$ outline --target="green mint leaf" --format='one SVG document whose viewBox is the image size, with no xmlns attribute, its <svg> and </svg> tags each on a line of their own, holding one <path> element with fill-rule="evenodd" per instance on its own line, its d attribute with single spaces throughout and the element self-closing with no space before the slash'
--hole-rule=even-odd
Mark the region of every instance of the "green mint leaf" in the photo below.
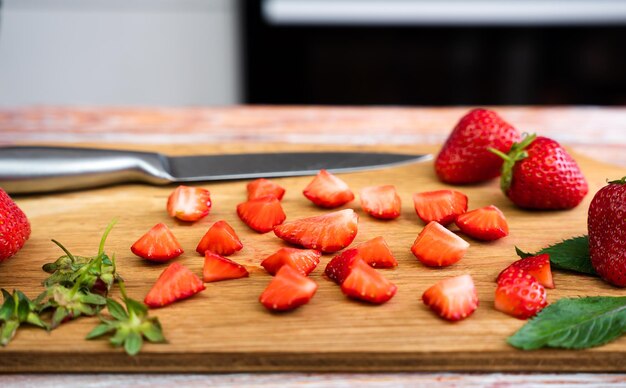
<svg viewBox="0 0 626 388">
<path fill-rule="evenodd" d="M 86 339 L 88 340 L 96 338 L 105 334 L 115 329 L 115 327 L 107 324 L 106 323 L 102 323 L 98 325 L 92 330 L 92 331 L 87 334 Z"/>
<path fill-rule="evenodd" d="M 108 298 L 107 297 L 106 303 L 108 312 L 116 319 L 119 320 L 126 320 L 129 318 L 127 313 L 123 306 L 119 303 L 112 299 Z"/>
<path fill-rule="evenodd" d="M 597 275 L 591 263 L 589 251 L 589 242 L 587 236 L 579 236 L 565 240 L 542 249 L 536 253 L 530 254 L 524 252 L 516 247 L 517 254 L 522 258 L 544 254 L 549 254 L 551 264 L 554 268 L 592 275 Z"/>
<path fill-rule="evenodd" d="M 534 318 L 527 323 L 512 336 L 507 339 L 508 343 L 515 347 L 526 350 L 537 349 L 543 347 L 551 347 L 573 349 L 582 349 L 602 345 L 615 339 L 626 331 L 626 297 L 601 297 L 564 298 L 547 306 Z"/>
<path fill-rule="evenodd" d="M 143 344 L 142 336 L 135 332 L 130 332 L 126 338 L 124 345 L 125 350 L 128 355 L 133 356 L 139 353 Z"/>
</svg>

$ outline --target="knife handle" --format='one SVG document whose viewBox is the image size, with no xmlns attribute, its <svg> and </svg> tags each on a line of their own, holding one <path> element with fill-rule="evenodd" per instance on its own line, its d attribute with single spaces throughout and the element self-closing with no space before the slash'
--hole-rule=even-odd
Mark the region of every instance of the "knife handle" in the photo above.
<svg viewBox="0 0 626 388">
<path fill-rule="evenodd" d="M 138 181 L 154 184 L 168 184 L 172 178 L 168 171 L 168 159 L 161 154 L 140 152 L 84 148 L 15 146 L 0 148 L 0 187 L 9 193 L 16 194 L 70 190 L 96 187 L 118 183 Z"/>
</svg>

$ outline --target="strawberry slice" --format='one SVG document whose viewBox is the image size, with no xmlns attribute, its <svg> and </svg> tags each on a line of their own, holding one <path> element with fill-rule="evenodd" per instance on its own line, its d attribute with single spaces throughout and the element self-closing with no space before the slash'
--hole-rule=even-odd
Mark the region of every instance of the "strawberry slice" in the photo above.
<svg viewBox="0 0 626 388">
<path fill-rule="evenodd" d="M 210 191 L 200 188 L 181 185 L 174 190 L 169 197 L 167 203 L 167 211 L 169 215 L 183 221 L 196 221 L 206 216 L 209 212 L 211 208 L 211 204 Z"/>
<path fill-rule="evenodd" d="M 281 201 L 285 193 L 285 189 L 279 185 L 271 181 L 264 178 L 259 178 L 247 184 L 248 200 L 258 199 L 269 196 L 272 196 Z"/>
<path fill-rule="evenodd" d="M 350 272 L 341 285 L 341 291 L 349 297 L 376 304 L 381 304 L 386 302 L 394 296 L 397 290 L 396 286 L 388 280 L 376 270 L 371 267 L 363 260 L 358 260 L 352 264 Z"/>
<path fill-rule="evenodd" d="M 498 279 L 498 285 L 495 292 L 495 308 L 500 311 L 520 319 L 526 319 L 535 315 L 548 304 L 545 289 L 532 275 L 520 268 L 511 266 L 502 273 Z"/>
<path fill-rule="evenodd" d="M 229 224 L 225 220 L 220 220 L 212 225 L 208 230 L 199 243 L 196 249 L 197 252 L 203 255 L 207 250 L 222 256 L 228 256 L 242 249 L 243 245 L 235 232 Z"/>
<path fill-rule="evenodd" d="M 224 280 L 235 279 L 249 276 L 249 274 L 245 267 L 229 259 L 216 254 L 206 250 L 203 271 L 203 282 L 214 282 Z"/>
<path fill-rule="evenodd" d="M 175 261 L 165 269 L 159 277 L 145 298 L 144 303 L 149 306 L 154 308 L 161 307 L 168 305 L 179 300 L 187 298 L 205 289 L 205 287 L 201 279 L 187 268 Z"/>
<path fill-rule="evenodd" d="M 382 236 L 380 236 L 367 241 L 356 246 L 355 249 L 358 250 L 359 255 L 365 262 L 374 267 L 381 268 L 390 268 L 398 265 L 397 261 L 390 250 L 386 242 Z"/>
<path fill-rule="evenodd" d="M 363 188 L 360 193 L 361 207 L 362 205 L 363 210 L 375 218 L 384 219 L 394 219 L 400 216 L 401 208 L 401 200 L 396 191 L 395 186 L 391 185 L 385 185 L 381 186 L 372 186 Z"/>
<path fill-rule="evenodd" d="M 336 252 L 351 244 L 357 234 L 358 220 L 357 214 L 351 209 L 347 209 L 318 216 L 309 217 L 287 222 L 274 228 L 274 233 L 280 238 L 290 243 L 302 246 L 305 248 L 319 250 L 323 252 Z"/>
<path fill-rule="evenodd" d="M 490 241 L 499 239 L 508 235 L 509 231 L 507 222 L 502 212 L 496 207 L 492 205 L 473 210 L 460 215 L 456 218 L 455 223 L 464 234 L 479 240 Z"/>
<path fill-rule="evenodd" d="M 414 207 L 419 218 L 426 223 L 431 221 L 435 221 L 445 226 L 454 221 L 458 215 L 465 213 L 467 209 L 468 198 L 464 194 L 454 190 L 440 190 L 436 191 L 417 193 L 413 195 Z"/>
<path fill-rule="evenodd" d="M 283 265 L 278 271 L 267 287 L 260 296 L 259 300 L 267 309 L 275 311 L 285 311 L 294 309 L 308 302 L 313 296 L 317 290 L 318 286 L 314 281 L 288 265 Z"/>
<path fill-rule="evenodd" d="M 135 242 L 131 247 L 131 251 L 138 256 L 151 261 L 160 262 L 166 261 L 178 257 L 184 252 L 181 246 L 169 228 L 164 223 L 158 223 Z"/>
<path fill-rule="evenodd" d="M 532 276 L 543 286 L 551 289 L 555 288 L 550 265 L 550 256 L 547 254 L 542 254 L 537 256 L 524 258 L 513 263 L 499 274 L 498 281 L 504 272 L 513 267 L 524 270 L 525 271 Z"/>
<path fill-rule="evenodd" d="M 303 191 L 304 196 L 318 206 L 326 208 L 333 208 L 341 206 L 353 200 L 354 199 L 354 195 L 345 182 L 339 178 L 323 169 L 322 169 Z"/>
<path fill-rule="evenodd" d="M 441 267 L 451 265 L 457 262 L 462 258 L 469 247 L 469 243 L 464 240 L 435 221 L 430 221 L 420 233 L 416 239 L 411 249 L 413 253 L 419 261 L 428 266 L 434 266 Z"/>
<path fill-rule="evenodd" d="M 265 268 L 267 272 L 273 275 L 284 265 L 287 265 L 297 270 L 304 275 L 307 275 L 316 268 L 320 261 L 321 253 L 320 251 L 309 249 L 301 249 L 287 247 L 279 249 L 279 250 L 262 261 L 261 265 Z"/>
<path fill-rule="evenodd" d="M 275 226 L 281 224 L 287 218 L 278 199 L 274 197 L 264 197 L 242 203 L 237 206 L 237 211 L 239 218 L 252 229 L 260 233 L 265 233 L 273 230 Z"/>
<path fill-rule="evenodd" d="M 327 265 L 325 269 L 325 274 L 332 280 L 338 284 L 342 284 L 350 273 L 353 265 L 358 261 L 362 259 L 357 248 L 352 249 L 349 249 L 334 257 Z"/>
<path fill-rule="evenodd" d="M 466 318 L 474 312 L 478 306 L 478 299 L 473 281 L 470 275 L 465 275 L 451 277 L 440 281 L 426 290 L 422 295 L 422 299 L 425 305 L 426 305 L 437 314 L 443 318 L 450 321 L 458 321 Z"/>
</svg>

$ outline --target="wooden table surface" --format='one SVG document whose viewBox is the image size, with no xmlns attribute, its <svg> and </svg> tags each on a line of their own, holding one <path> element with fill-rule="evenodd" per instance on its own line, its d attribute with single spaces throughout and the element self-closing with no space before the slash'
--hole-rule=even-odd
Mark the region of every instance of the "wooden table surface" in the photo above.
<svg viewBox="0 0 626 388">
<path fill-rule="evenodd" d="M 175 108 L 95 108 L 73 107 L 0 108 L 0 144 L 49 142 L 68 143 L 135 143 L 204 144 L 208 147 L 215 143 L 270 142 L 333 144 L 440 144 L 458 120 L 468 109 L 464 107 L 446 108 L 385 108 L 273 107 Z M 593 385 L 626 384 L 626 375 L 607 374 L 531 375 L 491 374 L 484 375 L 465 374 L 410 373 L 406 374 L 273 374 L 185 375 L 113 375 L 105 379 L 100 375 L 16 375 L 0 376 L 2 386 L 52 385 L 67 386 L 169 385 L 180 384 L 186 386 L 205 385 L 272 386 L 282 382 L 292 385 L 323 386 L 344 386 L 356 384 L 367 386 L 441 385 L 452 386 L 461 384 L 480 385 L 520 384 L 525 385 L 567 385 L 585 382 Z M 537 132 L 562 142 L 578 152 L 600 160 L 626 166 L 626 108 L 578 107 L 503 107 L 495 109 L 522 132 Z"/>
</svg>

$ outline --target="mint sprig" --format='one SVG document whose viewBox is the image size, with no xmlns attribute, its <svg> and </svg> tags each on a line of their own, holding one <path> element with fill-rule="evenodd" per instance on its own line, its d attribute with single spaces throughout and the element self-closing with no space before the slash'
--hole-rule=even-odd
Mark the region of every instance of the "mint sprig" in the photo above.
<svg viewBox="0 0 626 388">
<path fill-rule="evenodd" d="M 516 252 L 520 258 L 524 258 L 541 254 L 548 254 L 550 257 L 550 262 L 553 267 L 559 269 L 582 273 L 590 275 L 597 275 L 592 265 L 590 257 L 588 236 L 585 235 L 576 237 L 570 238 L 542 249 L 535 253 L 527 253 L 516 247 Z"/>
<path fill-rule="evenodd" d="M 4 302 L 0 308 L 0 345 L 5 346 L 9 343 L 22 323 L 27 323 L 41 328 L 48 329 L 47 325 L 42 321 L 38 314 L 36 304 L 20 291 L 14 290 L 12 295 L 6 289 L 1 289 L 4 298 Z"/>
<path fill-rule="evenodd" d="M 545 308 L 534 318 L 527 323 L 512 336 L 508 338 L 507 342 L 518 349 L 529 350 L 547 347 L 574 349 L 580 349 L 593 347 L 605 344 L 621 336 L 626 330 L 626 297 L 614 297 L 598 296 L 600 297 L 563 298 Z"/>
</svg>

